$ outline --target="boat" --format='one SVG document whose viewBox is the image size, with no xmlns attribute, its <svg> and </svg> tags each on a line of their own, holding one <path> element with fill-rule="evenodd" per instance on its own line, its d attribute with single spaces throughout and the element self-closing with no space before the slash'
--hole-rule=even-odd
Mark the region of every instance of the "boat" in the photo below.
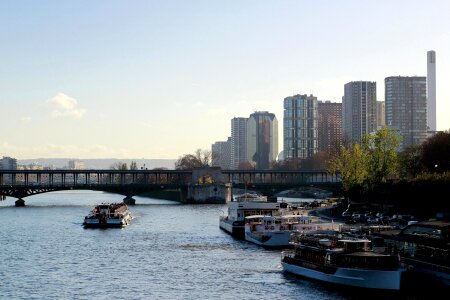
<svg viewBox="0 0 450 300">
<path fill-rule="evenodd" d="M 122 227 L 126 226 L 131 222 L 132 216 L 129 210 L 128 211 L 128 206 L 124 203 L 103 203 L 96 206 L 85 218 L 83 224 L 86 227 L 100 227 L 104 228 L 111 227 Z"/>
<path fill-rule="evenodd" d="M 284 271 L 297 275 L 316 280 L 339 285 L 371 289 L 390 290 L 400 290 L 401 275 L 404 269 L 401 267 L 398 255 L 393 255 L 374 252 L 369 248 L 370 240 L 350 235 L 327 231 L 329 232 L 313 232 L 295 235 L 292 240 L 295 247 L 294 250 L 282 252 L 281 260 Z"/>
<path fill-rule="evenodd" d="M 266 247 L 291 247 L 290 240 L 292 233 L 301 233 L 314 230 L 340 230 L 340 225 L 333 222 L 323 222 L 320 218 L 307 215 L 291 215 L 266 216 L 262 215 L 249 216 L 245 218 L 245 239 L 250 242 Z"/>
<path fill-rule="evenodd" d="M 252 215 L 260 215 L 271 216 L 277 214 L 280 209 L 280 203 L 267 201 L 267 197 L 251 193 L 245 193 L 235 197 L 234 196 L 233 201 L 228 202 L 228 216 L 221 216 L 219 222 L 219 227 L 226 232 L 238 239 L 244 239 L 245 237 L 244 231 L 245 217 Z"/>
</svg>

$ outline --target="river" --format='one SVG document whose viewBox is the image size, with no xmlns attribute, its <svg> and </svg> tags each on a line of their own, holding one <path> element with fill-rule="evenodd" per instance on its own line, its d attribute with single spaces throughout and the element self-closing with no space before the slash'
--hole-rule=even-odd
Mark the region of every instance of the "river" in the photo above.
<svg viewBox="0 0 450 300">
<path fill-rule="evenodd" d="M 27 206 L 23 208 L 15 208 L 13 197 L 0 202 L 0 299 L 215 299 L 359 299 L 380 298 L 376 293 L 337 287 L 294 277 L 282 272 L 280 261 L 280 251 L 267 250 L 247 242 L 236 240 L 219 229 L 218 222 L 219 216 L 226 212 L 226 205 L 182 205 L 175 202 L 136 197 L 137 205 L 129 207 L 134 218 L 128 227 L 120 229 L 83 229 L 82 222 L 84 216 L 97 204 L 104 202 L 121 202 L 124 196 L 92 191 L 68 191 L 42 194 L 25 198 Z M 383 298 L 400 299 L 398 294 L 383 294 Z"/>
</svg>

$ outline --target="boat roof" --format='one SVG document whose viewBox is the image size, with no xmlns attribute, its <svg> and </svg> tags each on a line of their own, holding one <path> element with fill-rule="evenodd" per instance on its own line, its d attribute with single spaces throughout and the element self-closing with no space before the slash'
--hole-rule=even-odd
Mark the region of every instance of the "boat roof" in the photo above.
<svg viewBox="0 0 450 300">
<path fill-rule="evenodd" d="M 253 215 L 245 217 L 245 219 L 255 219 L 267 217 L 268 216 L 262 215 Z"/>
</svg>

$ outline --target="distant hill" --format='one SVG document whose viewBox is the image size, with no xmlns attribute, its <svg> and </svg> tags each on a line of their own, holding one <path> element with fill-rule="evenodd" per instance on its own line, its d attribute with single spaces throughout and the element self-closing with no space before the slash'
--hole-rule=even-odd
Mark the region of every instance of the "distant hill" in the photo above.
<svg viewBox="0 0 450 300">
<path fill-rule="evenodd" d="M 110 169 L 112 165 L 113 165 L 119 162 L 125 163 L 129 166 L 133 160 L 135 161 L 139 169 L 144 168 L 148 169 L 161 168 L 174 169 L 175 165 L 176 159 L 85 159 L 63 158 L 40 158 L 36 159 L 23 159 L 17 160 L 18 165 L 23 165 L 38 164 L 44 166 L 53 166 L 56 168 L 67 168 L 69 160 L 79 160 L 84 162 L 86 169 Z"/>
</svg>

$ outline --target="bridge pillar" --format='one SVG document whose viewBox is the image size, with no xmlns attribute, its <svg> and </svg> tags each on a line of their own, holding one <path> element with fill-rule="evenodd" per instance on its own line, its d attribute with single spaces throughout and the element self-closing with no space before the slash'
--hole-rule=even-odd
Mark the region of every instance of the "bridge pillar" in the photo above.
<svg viewBox="0 0 450 300">
<path fill-rule="evenodd" d="M 135 205 L 136 200 L 133 198 L 131 197 L 133 196 L 128 196 L 124 198 L 123 201 L 125 204 L 130 205 Z"/>
<path fill-rule="evenodd" d="M 188 188 L 186 201 L 189 203 L 199 203 L 203 204 L 207 203 L 212 204 L 224 204 L 231 201 L 232 196 L 231 191 L 231 184 L 207 184 L 203 185 L 199 184 L 189 185 Z"/>
<path fill-rule="evenodd" d="M 19 199 L 15 201 L 15 206 L 18 207 L 24 207 L 25 205 L 25 201 L 23 199 L 19 198 Z"/>
</svg>

